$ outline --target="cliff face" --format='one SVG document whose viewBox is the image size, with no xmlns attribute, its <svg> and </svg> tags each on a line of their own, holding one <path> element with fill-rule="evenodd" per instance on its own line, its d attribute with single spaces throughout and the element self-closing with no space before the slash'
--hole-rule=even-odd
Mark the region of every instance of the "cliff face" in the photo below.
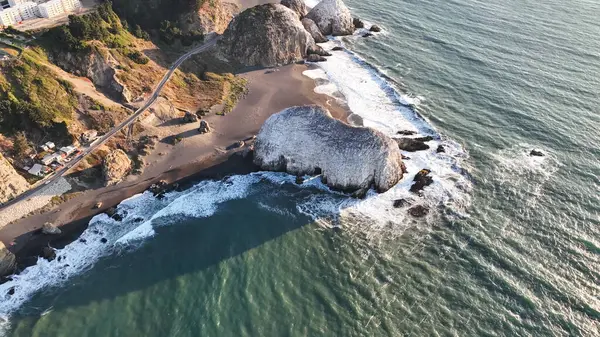
<svg viewBox="0 0 600 337">
<path fill-rule="evenodd" d="M 179 20 L 184 31 L 190 31 L 195 30 L 200 31 L 205 34 L 212 32 L 222 34 L 225 30 L 230 22 L 240 11 L 239 5 L 233 3 L 223 2 L 221 0 L 205 1 L 198 11 L 183 14 Z"/>
<path fill-rule="evenodd" d="M 105 185 L 110 186 L 119 183 L 131 170 L 132 166 L 132 162 L 124 151 L 120 149 L 118 149 L 111 152 L 104 158 L 103 167 L 103 174 L 105 178 Z"/>
<path fill-rule="evenodd" d="M 333 118 L 325 108 L 318 106 L 301 106 L 286 109 L 270 117 L 263 125 L 256 139 L 254 155 L 254 162 L 264 170 L 283 171 L 296 175 L 313 174 L 321 172 L 328 186 L 344 190 L 363 190 L 373 185 L 380 192 L 388 190 L 401 180 L 405 169 L 398 146 L 392 139 L 373 129 L 361 127 L 352 127 Z"/>
<path fill-rule="evenodd" d="M 243 66 L 262 66 L 267 67 L 291 63 L 303 59 L 307 54 L 307 49 L 315 47 L 315 42 L 311 35 L 304 28 L 297 14 L 288 8 L 279 4 L 266 4 L 246 9 L 232 21 L 223 35 L 223 39 L 219 43 L 218 50 L 222 57 Z"/>
<path fill-rule="evenodd" d="M 22 176 L 18 174 L 10 163 L 0 153 L 0 203 L 5 202 L 27 190 L 29 188 L 29 184 L 27 182 Z"/>
<path fill-rule="evenodd" d="M 78 53 L 66 52 L 62 53 L 54 52 L 49 55 L 51 61 L 66 71 L 76 75 L 89 78 L 95 86 L 117 101 L 130 102 L 132 99 L 131 94 L 124 84 L 122 84 L 116 76 L 117 72 L 115 68 L 119 63 L 114 59 L 110 53 L 101 46 L 96 45 L 91 48 L 90 53 Z"/>
</svg>

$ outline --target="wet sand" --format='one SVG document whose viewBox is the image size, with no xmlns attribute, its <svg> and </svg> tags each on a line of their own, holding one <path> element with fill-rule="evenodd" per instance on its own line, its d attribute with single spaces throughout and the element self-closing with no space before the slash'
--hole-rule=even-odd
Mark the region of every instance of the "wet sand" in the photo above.
<svg viewBox="0 0 600 337">
<path fill-rule="evenodd" d="M 124 181 L 114 186 L 86 190 L 75 198 L 65 202 L 46 212 L 21 219 L 0 229 L 0 239 L 15 254 L 21 267 L 34 263 L 42 247 L 48 244 L 59 249 L 74 240 L 86 227 L 92 217 L 118 204 L 123 200 L 148 189 L 150 185 L 162 180 L 184 186 L 191 184 L 203 179 L 219 179 L 230 174 L 245 174 L 256 170 L 250 157 L 242 157 L 243 149 L 229 150 L 230 146 L 237 141 L 248 139 L 257 134 L 264 121 L 271 115 L 288 107 L 309 104 L 319 104 L 328 108 L 334 117 L 345 121 L 348 115 L 347 110 L 327 96 L 314 93 L 315 81 L 302 75 L 302 71 L 307 70 L 309 65 L 289 65 L 274 71 L 256 70 L 240 74 L 248 79 L 248 93 L 227 116 L 210 115 L 205 118 L 212 128 L 212 133 L 203 135 L 196 131 L 198 123 L 191 124 L 179 134 L 184 141 L 174 146 L 161 142 L 146 158 L 147 165 L 141 175 L 129 177 Z M 47 236 L 40 233 L 40 228 L 46 222 L 50 222 L 61 228 L 63 233 L 57 236 Z M 103 203 L 99 209 L 94 209 L 94 205 L 99 202 Z"/>
</svg>

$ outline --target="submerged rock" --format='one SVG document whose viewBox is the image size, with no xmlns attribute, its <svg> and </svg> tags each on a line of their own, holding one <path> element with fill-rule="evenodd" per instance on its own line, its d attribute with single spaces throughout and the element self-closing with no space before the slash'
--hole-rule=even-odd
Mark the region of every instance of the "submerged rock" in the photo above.
<svg viewBox="0 0 600 337">
<path fill-rule="evenodd" d="M 342 0 L 323 0 L 318 4 L 308 13 L 306 17 L 314 21 L 324 35 L 335 35 L 333 36 L 349 35 L 353 34 L 355 28 L 353 24 L 353 19 L 349 9 L 347 7 Z"/>
<path fill-rule="evenodd" d="M 408 201 L 405 199 L 398 199 L 393 201 L 393 207 L 398 208 L 400 208 L 408 204 Z"/>
<path fill-rule="evenodd" d="M 531 149 L 530 156 L 537 156 L 541 157 L 545 155 L 544 154 L 541 150 L 533 149 L 532 151 Z"/>
<path fill-rule="evenodd" d="M 303 18 L 301 22 L 306 30 L 311 34 L 316 43 L 323 43 L 328 41 L 328 40 L 321 32 L 319 28 L 314 21 L 308 18 Z"/>
<path fill-rule="evenodd" d="M 443 145 L 439 145 L 436 150 L 437 153 L 445 153 L 445 147 Z"/>
<path fill-rule="evenodd" d="M 379 192 L 387 191 L 402 179 L 404 167 L 399 149 L 392 139 L 377 131 L 369 128 L 350 126 L 333 118 L 327 109 L 320 106 L 305 106 L 291 107 L 271 116 L 262 127 L 255 143 L 254 163 L 265 170 L 284 171 L 296 175 L 313 175 L 320 171 L 324 183 L 333 188 L 349 191 L 363 190 L 374 185 Z"/>
<path fill-rule="evenodd" d="M 0 241 L 0 277 L 6 276 L 11 274 L 14 272 L 16 265 L 16 259 L 15 255 L 8 250 L 5 246 L 3 242 Z"/>
<path fill-rule="evenodd" d="M 429 212 L 429 209 L 426 207 L 422 205 L 416 205 L 408 209 L 408 213 L 412 216 L 417 218 L 426 216 Z"/>
<path fill-rule="evenodd" d="M 411 138 L 398 138 L 400 139 L 395 139 L 400 149 L 411 152 L 426 150 L 430 148 L 429 145 L 425 144 L 425 142 L 417 139 Z"/>
<path fill-rule="evenodd" d="M 48 235 L 58 235 L 62 233 L 62 231 L 57 227 L 51 223 L 49 222 L 47 222 L 43 224 L 42 229 L 42 233 Z"/>
<path fill-rule="evenodd" d="M 340 46 L 335 46 L 337 47 L 334 47 L 330 50 L 335 51 L 343 51 L 344 49 L 344 48 Z"/>
<path fill-rule="evenodd" d="M 353 18 L 353 24 L 356 29 L 360 28 L 364 28 L 364 24 L 362 20 L 358 18 L 354 17 L 356 18 Z"/>
<path fill-rule="evenodd" d="M 417 193 L 423 190 L 423 188 L 432 184 L 433 180 L 431 176 L 429 175 L 431 171 L 427 169 L 421 169 L 415 176 L 413 180 L 414 184 L 411 186 L 410 191 L 414 193 Z"/>
<path fill-rule="evenodd" d="M 53 261 L 56 257 L 56 251 L 52 248 L 48 246 L 44 247 L 43 246 L 41 253 L 41 257 L 49 261 Z"/>
<path fill-rule="evenodd" d="M 308 12 L 305 2 L 302 0 L 281 0 L 280 4 L 286 7 L 287 7 L 296 13 L 297 13 L 300 18 L 303 18 Z"/>
<path fill-rule="evenodd" d="M 307 56 L 307 49 L 315 45 L 315 41 L 311 35 L 304 27 L 296 13 L 290 9 L 280 4 L 264 4 L 247 9 L 235 18 L 229 25 L 218 45 L 219 55 L 223 58 L 243 66 L 255 66 L 272 67 L 284 64 L 290 64 L 300 60 Z"/>
<path fill-rule="evenodd" d="M 363 37 L 364 37 L 364 38 L 373 36 L 373 34 L 371 33 L 367 33 L 369 32 L 365 33 L 361 36 Z"/>
<path fill-rule="evenodd" d="M 381 32 L 381 28 L 380 27 L 376 25 L 372 25 L 369 30 L 369 31 L 374 32 Z"/>
</svg>

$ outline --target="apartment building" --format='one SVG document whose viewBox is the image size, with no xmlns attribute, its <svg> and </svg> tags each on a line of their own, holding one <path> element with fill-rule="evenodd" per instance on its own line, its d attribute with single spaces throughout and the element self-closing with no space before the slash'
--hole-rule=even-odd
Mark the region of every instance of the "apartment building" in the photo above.
<svg viewBox="0 0 600 337">
<path fill-rule="evenodd" d="M 69 12 L 73 11 L 82 7 L 81 2 L 78 0 L 61 0 L 64 12 Z"/>
<path fill-rule="evenodd" d="M 18 9 L 20 15 L 23 21 L 32 19 L 37 18 L 41 15 L 39 11 L 38 6 L 39 5 L 34 2 L 28 1 L 30 2 L 24 2 L 12 8 L 14 8 Z"/>
<path fill-rule="evenodd" d="M 8 8 L 0 10 L 0 25 L 5 26 L 9 26 L 14 25 L 24 20 L 21 17 L 19 9 L 14 7 L 10 7 L 12 8 Z"/>
<path fill-rule="evenodd" d="M 46 18 L 50 18 L 66 13 L 74 11 L 82 6 L 79 0 L 51 0 L 44 3 L 39 4 L 38 7 L 41 16 Z"/>
</svg>

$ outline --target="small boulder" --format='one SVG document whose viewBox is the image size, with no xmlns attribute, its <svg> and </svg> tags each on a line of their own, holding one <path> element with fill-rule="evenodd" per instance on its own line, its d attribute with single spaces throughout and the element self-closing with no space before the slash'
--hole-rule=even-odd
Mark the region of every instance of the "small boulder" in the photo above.
<svg viewBox="0 0 600 337">
<path fill-rule="evenodd" d="M 428 208 L 422 205 L 416 205 L 408 209 L 408 213 L 412 216 L 418 218 L 426 216 L 428 214 L 429 210 Z"/>
<path fill-rule="evenodd" d="M 284 6 L 289 8 L 296 13 L 297 13 L 300 18 L 303 18 L 308 12 L 305 2 L 302 0 L 281 0 L 280 4 Z"/>
<path fill-rule="evenodd" d="M 47 222 L 43 224 L 42 229 L 42 233 L 46 235 L 58 235 L 62 233 L 62 231 L 57 227 L 52 224 L 52 223 Z"/>
<path fill-rule="evenodd" d="M 353 22 L 354 26 L 356 29 L 363 28 L 364 28 L 364 24 L 362 20 L 358 18 L 354 17 L 356 18 L 353 18 Z"/>
<path fill-rule="evenodd" d="M 417 193 L 423 190 L 423 188 L 432 184 L 433 180 L 431 176 L 429 175 L 431 171 L 427 169 L 421 169 L 415 176 L 413 180 L 414 182 L 410 189 L 410 192 Z"/>
<path fill-rule="evenodd" d="M 56 251 L 52 248 L 48 246 L 42 248 L 41 254 L 40 256 L 45 259 L 49 261 L 53 261 L 56 257 Z"/>
<path fill-rule="evenodd" d="M 240 148 L 244 146 L 245 146 L 245 142 L 241 140 L 236 142 L 231 145 L 231 149 L 235 149 Z"/>
<path fill-rule="evenodd" d="M 403 150 L 411 152 L 426 150 L 430 148 L 429 145 L 425 144 L 425 142 L 416 139 L 410 138 L 398 138 L 400 139 L 395 139 L 400 149 Z"/>
<path fill-rule="evenodd" d="M 316 43 L 323 43 L 328 41 L 328 39 L 323 35 L 314 21 L 308 18 L 304 18 L 300 21 L 304 27 L 310 34 L 312 36 Z"/>
<path fill-rule="evenodd" d="M 445 153 L 445 147 L 443 145 L 439 145 L 436 150 L 437 153 Z"/>
<path fill-rule="evenodd" d="M 536 156 L 540 157 L 544 156 L 544 154 L 541 150 L 533 149 L 532 151 L 531 149 L 530 156 Z"/>
<path fill-rule="evenodd" d="M 198 130 L 201 134 L 203 134 L 211 132 L 211 129 L 208 122 L 204 120 L 203 119 L 200 123 L 200 126 Z"/>
<path fill-rule="evenodd" d="M 97 202 L 94 206 L 93 208 L 96 209 L 98 209 L 102 207 L 103 203 L 101 202 Z"/>
<path fill-rule="evenodd" d="M 337 47 L 334 47 L 330 50 L 335 51 L 343 51 L 344 49 L 344 48 L 340 46 L 335 46 Z"/>
<path fill-rule="evenodd" d="M 198 117 L 197 115 L 192 113 L 188 111 L 186 111 L 183 118 L 183 122 L 186 123 L 193 123 L 198 121 Z"/>
<path fill-rule="evenodd" d="M 152 184 L 149 189 L 150 192 L 155 196 L 156 196 L 165 192 L 168 186 L 168 184 L 165 180 L 161 180 L 156 183 Z"/>
<path fill-rule="evenodd" d="M 381 28 L 380 27 L 376 25 L 372 25 L 369 29 L 369 31 L 374 32 L 381 32 Z"/>
<path fill-rule="evenodd" d="M 327 60 L 325 57 L 315 54 L 309 54 L 306 60 L 306 61 L 311 62 L 323 62 Z"/>
<path fill-rule="evenodd" d="M 366 33 L 361 36 L 364 38 L 365 38 L 373 36 L 373 34 L 371 33 Z"/>
<path fill-rule="evenodd" d="M 393 201 L 393 207 L 398 208 L 400 208 L 408 204 L 408 201 L 405 199 L 398 199 Z"/>
</svg>

